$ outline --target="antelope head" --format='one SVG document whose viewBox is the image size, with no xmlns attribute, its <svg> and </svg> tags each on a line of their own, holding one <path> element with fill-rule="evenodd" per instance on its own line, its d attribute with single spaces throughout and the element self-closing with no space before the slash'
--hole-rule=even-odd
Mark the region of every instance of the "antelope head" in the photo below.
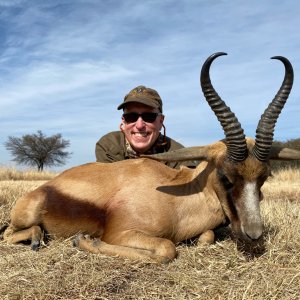
<svg viewBox="0 0 300 300">
<path fill-rule="evenodd" d="M 234 114 L 217 93 L 211 83 L 209 72 L 212 62 L 218 57 L 227 54 L 220 52 L 212 55 L 207 59 L 203 65 L 200 77 L 201 87 L 207 102 L 215 114 L 223 129 L 225 136 L 224 140 L 207 146 L 186 148 L 166 153 L 148 156 L 147 157 L 161 161 L 205 160 L 213 163 L 215 167 L 214 171 L 215 175 L 211 185 L 211 192 L 216 194 L 222 206 L 224 212 L 230 221 L 233 230 L 239 237 L 246 241 L 252 241 L 257 240 L 261 237 L 263 230 L 263 226 L 260 211 L 260 202 L 262 198 L 261 187 L 270 174 L 269 159 L 300 159 L 299 152 L 291 149 L 279 149 L 272 146 L 274 130 L 277 119 L 288 97 L 292 87 L 293 81 L 293 69 L 289 60 L 281 56 L 271 57 L 281 61 L 285 67 L 285 76 L 282 84 L 278 92 L 262 115 L 257 127 L 255 140 L 246 137 L 240 123 Z"/>
</svg>

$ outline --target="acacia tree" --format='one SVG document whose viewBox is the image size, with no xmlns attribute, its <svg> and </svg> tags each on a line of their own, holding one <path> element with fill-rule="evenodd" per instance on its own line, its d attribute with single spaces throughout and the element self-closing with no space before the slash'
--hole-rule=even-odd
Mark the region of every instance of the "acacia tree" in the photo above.
<svg viewBox="0 0 300 300">
<path fill-rule="evenodd" d="M 12 136 L 8 136 L 8 140 L 5 144 L 6 149 L 11 152 L 14 161 L 20 164 L 32 166 L 36 166 L 38 169 L 38 171 L 43 171 L 45 166 L 55 166 L 64 165 L 67 159 L 70 157 L 71 153 L 64 151 L 65 148 L 69 147 L 70 143 L 69 140 L 62 139 L 62 134 L 57 134 L 47 137 L 40 130 L 35 134 L 29 134 L 25 135 L 20 138 Z"/>
</svg>

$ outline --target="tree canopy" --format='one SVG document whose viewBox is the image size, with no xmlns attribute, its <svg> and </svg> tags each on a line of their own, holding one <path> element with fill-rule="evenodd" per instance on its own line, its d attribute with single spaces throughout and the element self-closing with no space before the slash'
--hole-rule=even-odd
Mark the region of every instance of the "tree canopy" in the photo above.
<svg viewBox="0 0 300 300">
<path fill-rule="evenodd" d="M 34 166 L 38 168 L 38 171 L 43 171 L 45 166 L 57 166 L 64 165 L 72 153 L 63 150 L 70 146 L 69 140 L 63 139 L 60 133 L 47 137 L 40 130 L 35 134 L 29 134 L 25 135 L 20 138 L 12 136 L 8 136 L 8 140 L 5 144 L 6 149 L 11 152 L 14 162 L 25 165 Z"/>
</svg>

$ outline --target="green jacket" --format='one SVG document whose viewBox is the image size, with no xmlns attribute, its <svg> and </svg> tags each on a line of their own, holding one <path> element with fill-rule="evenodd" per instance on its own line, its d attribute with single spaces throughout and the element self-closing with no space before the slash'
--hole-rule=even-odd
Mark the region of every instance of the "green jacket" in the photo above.
<svg viewBox="0 0 300 300">
<path fill-rule="evenodd" d="M 108 163 L 115 162 L 127 159 L 139 158 L 126 141 L 124 134 L 120 131 L 115 131 L 107 134 L 100 138 L 100 140 L 96 143 L 96 147 L 95 151 L 96 157 L 97 162 L 101 162 Z M 160 143 L 164 136 L 160 135 L 157 141 L 154 145 L 146 154 L 150 154 L 161 153 L 183 148 L 184 146 L 172 139 L 167 136 L 167 143 L 161 147 Z M 165 164 L 172 168 L 178 168 L 183 165 L 190 167 L 195 167 L 197 162 L 167 162 Z"/>
</svg>

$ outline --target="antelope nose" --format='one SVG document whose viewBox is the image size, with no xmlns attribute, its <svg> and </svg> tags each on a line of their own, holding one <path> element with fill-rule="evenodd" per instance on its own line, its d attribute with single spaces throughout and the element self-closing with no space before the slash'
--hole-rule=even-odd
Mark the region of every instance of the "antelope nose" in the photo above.
<svg viewBox="0 0 300 300">
<path fill-rule="evenodd" d="M 245 229 L 245 234 L 247 237 L 248 238 L 253 241 L 257 240 L 262 236 L 263 230 L 263 226 L 261 225 L 257 225 L 255 226 L 254 226 L 250 228 Z"/>
</svg>

